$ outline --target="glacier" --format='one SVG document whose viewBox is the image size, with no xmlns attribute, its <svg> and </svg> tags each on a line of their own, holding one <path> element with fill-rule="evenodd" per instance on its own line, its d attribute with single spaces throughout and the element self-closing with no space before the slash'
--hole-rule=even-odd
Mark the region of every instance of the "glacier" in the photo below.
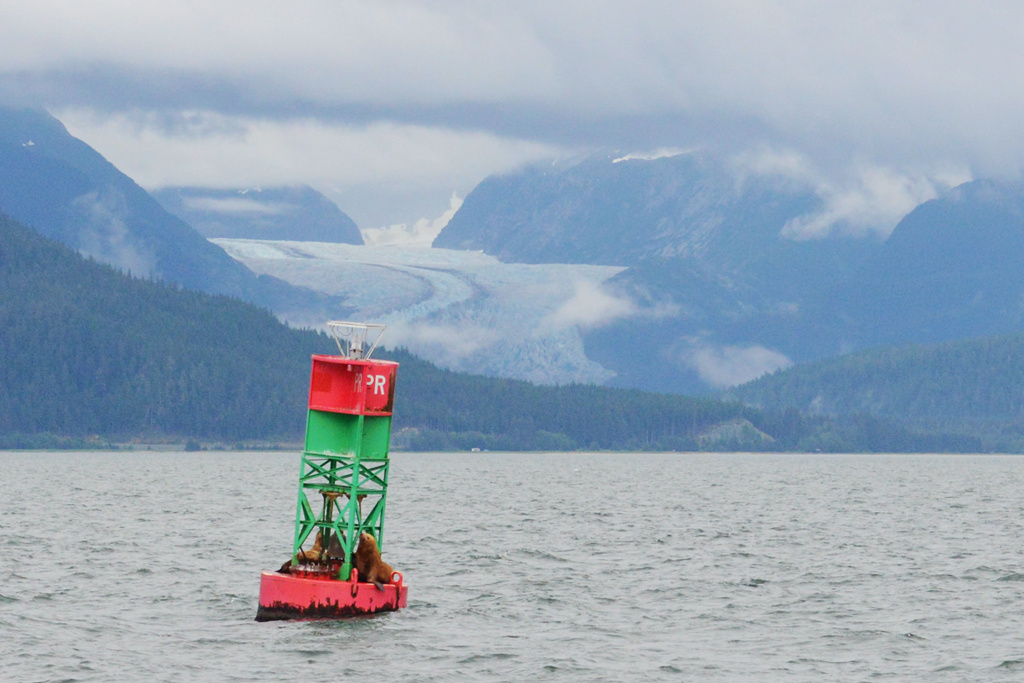
<svg viewBox="0 0 1024 683">
<path fill-rule="evenodd" d="M 627 268 L 576 264 L 508 264 L 481 252 L 394 246 L 365 246 L 335 243 L 230 239 L 209 240 L 258 274 L 266 274 L 296 285 L 345 298 L 358 321 L 388 324 L 383 344 L 392 348 L 403 347 L 439 365 L 457 371 L 525 380 L 540 384 L 605 383 L 616 374 L 586 357 L 580 320 L 586 320 L 587 329 L 633 314 L 636 304 L 613 293 L 604 283 Z M 292 311 L 284 321 L 296 327 L 323 327 L 326 321 L 314 318 L 313 312 Z M 598 299 L 603 303 L 587 316 L 576 309 Z"/>
</svg>

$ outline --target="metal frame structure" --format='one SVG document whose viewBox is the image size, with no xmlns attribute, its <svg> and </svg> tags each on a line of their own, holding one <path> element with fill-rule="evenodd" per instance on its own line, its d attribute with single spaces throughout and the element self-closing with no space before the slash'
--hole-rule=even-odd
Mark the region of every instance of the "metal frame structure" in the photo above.
<svg viewBox="0 0 1024 683">
<path fill-rule="evenodd" d="M 358 544 L 359 534 L 365 531 L 374 535 L 379 545 L 383 543 L 388 474 L 390 462 L 388 456 L 364 458 L 358 453 L 351 455 L 320 453 L 305 451 L 302 455 L 293 550 L 293 562 L 304 543 L 319 530 L 323 539 L 337 538 L 337 546 L 328 541 L 321 544 L 329 555 L 337 554 L 342 563 L 337 577 L 347 580 L 352 568 L 351 559 Z M 319 513 L 315 511 L 310 495 L 321 497 Z"/>
<path fill-rule="evenodd" d="M 347 321 L 329 321 L 327 325 L 338 347 L 341 356 L 354 359 L 363 358 L 369 359 L 377 346 L 387 326 L 381 324 L 351 322 Z M 376 333 L 368 350 L 366 346 L 371 333 Z"/>
<path fill-rule="evenodd" d="M 292 553 L 293 566 L 301 564 L 300 551 L 309 539 L 319 533 L 324 557 L 317 563 L 324 571 L 337 569 L 337 579 L 348 580 L 351 573 L 353 556 L 361 533 L 370 532 L 382 549 L 388 480 L 391 417 L 397 362 L 369 360 L 384 330 L 384 325 L 330 321 L 329 325 L 342 356 L 314 356 L 304 451 L 301 460 Z M 374 332 L 378 333 L 372 340 L 366 337 Z"/>
</svg>

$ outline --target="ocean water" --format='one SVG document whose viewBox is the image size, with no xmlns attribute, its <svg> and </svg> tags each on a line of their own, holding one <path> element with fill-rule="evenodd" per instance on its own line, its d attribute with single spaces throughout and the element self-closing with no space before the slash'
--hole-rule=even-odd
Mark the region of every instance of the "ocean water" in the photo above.
<svg viewBox="0 0 1024 683">
<path fill-rule="evenodd" d="M 636 681 L 687 680 L 849 681 L 854 680 L 1021 680 L 1024 676 L 1024 458 L 986 456 L 857 456 L 606 454 L 393 454 L 384 558 L 404 574 L 410 592 L 407 610 L 345 621 L 255 622 L 260 570 L 279 567 L 290 551 L 298 460 L 297 453 L 27 453 L 0 453 L 0 681 L 178 681 L 333 680 L 346 677 L 385 681 L 512 680 Z"/>
</svg>

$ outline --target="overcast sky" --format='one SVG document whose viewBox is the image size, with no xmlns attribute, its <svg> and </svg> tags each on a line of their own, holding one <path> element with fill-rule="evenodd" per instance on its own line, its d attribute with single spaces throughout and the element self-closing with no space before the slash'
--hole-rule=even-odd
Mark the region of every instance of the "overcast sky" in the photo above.
<svg viewBox="0 0 1024 683">
<path fill-rule="evenodd" d="M 328 194 L 365 229 L 441 215 L 455 190 L 462 196 L 487 175 L 531 161 L 606 149 L 626 153 L 668 148 L 710 147 L 754 168 L 788 173 L 816 185 L 837 215 L 856 213 L 868 227 L 884 231 L 901 208 L 969 177 L 1019 174 L 1024 153 L 1024 2 L 748 2 L 456 1 L 411 2 L 314 0 L 145 1 L 7 0 L 0 5 L 0 104 L 43 106 L 143 186 L 206 185 L 222 187 L 308 183 Z M 827 232 L 831 213 L 788 227 L 795 233 Z"/>
</svg>

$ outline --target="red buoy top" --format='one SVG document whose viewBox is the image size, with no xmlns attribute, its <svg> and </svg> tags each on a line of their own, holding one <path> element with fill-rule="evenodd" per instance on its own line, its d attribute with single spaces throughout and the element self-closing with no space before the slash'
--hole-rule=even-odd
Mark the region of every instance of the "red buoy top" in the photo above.
<svg viewBox="0 0 1024 683">
<path fill-rule="evenodd" d="M 309 409 L 359 415 L 392 415 L 395 381 L 398 363 L 392 361 L 344 358 L 340 356 L 314 355 L 309 397 Z"/>
</svg>

